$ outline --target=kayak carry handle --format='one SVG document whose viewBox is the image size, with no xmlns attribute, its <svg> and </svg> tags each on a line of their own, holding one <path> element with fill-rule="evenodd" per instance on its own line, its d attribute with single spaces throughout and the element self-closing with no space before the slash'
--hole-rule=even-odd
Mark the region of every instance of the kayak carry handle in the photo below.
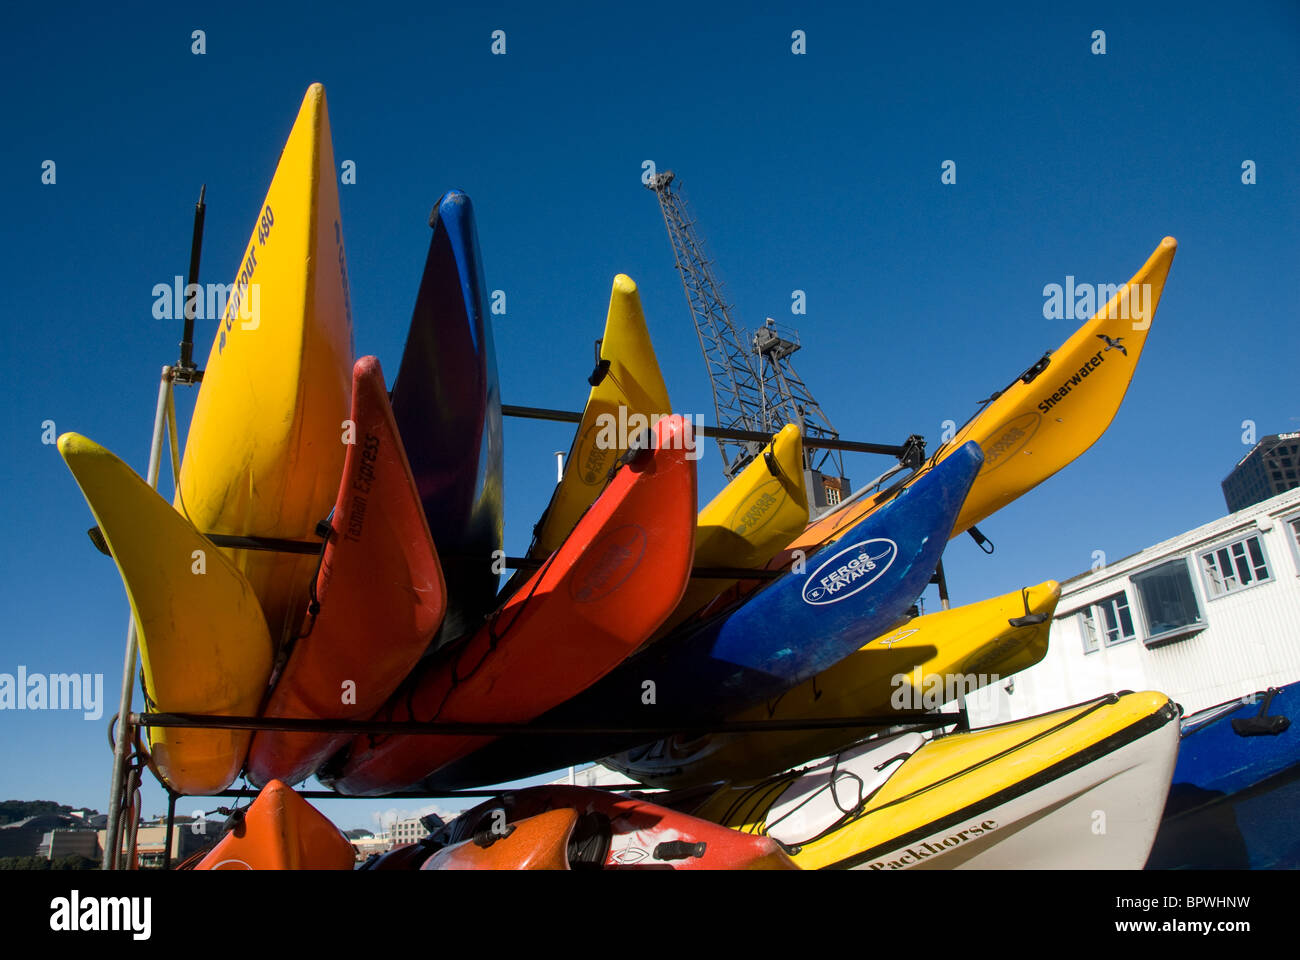
<svg viewBox="0 0 1300 960">
<path fill-rule="evenodd" d="M 1042 624 L 1048 619 L 1044 612 L 1039 614 L 1032 614 L 1022 617 L 1008 619 L 1009 626 L 1017 628 Z"/>
<path fill-rule="evenodd" d="M 602 383 L 608 374 L 611 366 L 611 361 L 608 359 L 599 359 L 597 364 L 587 379 L 590 386 L 595 387 Z M 598 349 L 600 341 L 597 341 Z"/>
<path fill-rule="evenodd" d="M 988 555 L 993 555 L 995 548 L 994 544 L 973 524 L 966 532 L 973 538 L 981 550 Z"/>
<path fill-rule="evenodd" d="M 1249 718 L 1233 718 L 1230 723 L 1235 734 L 1242 737 L 1263 736 L 1276 736 L 1286 731 L 1290 726 L 1290 719 L 1283 715 L 1268 715 L 1268 711 L 1274 697 L 1281 691 L 1274 687 L 1268 689 L 1257 715 Z"/>
<path fill-rule="evenodd" d="M 654 859 L 665 861 L 703 857 L 708 843 L 702 841 L 693 843 L 685 841 L 666 841 L 657 844 L 652 853 Z"/>
<path fill-rule="evenodd" d="M 489 828 L 482 828 L 474 834 L 473 841 L 475 845 L 485 849 L 490 847 L 498 841 L 511 835 L 516 830 L 516 825 L 512 823 L 507 825 L 504 829 L 499 831 Z"/>
</svg>

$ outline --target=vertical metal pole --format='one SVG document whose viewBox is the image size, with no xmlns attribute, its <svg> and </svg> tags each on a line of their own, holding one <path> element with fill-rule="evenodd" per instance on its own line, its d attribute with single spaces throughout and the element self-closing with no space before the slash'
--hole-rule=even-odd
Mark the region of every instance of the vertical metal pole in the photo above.
<svg viewBox="0 0 1300 960">
<path fill-rule="evenodd" d="M 196 204 L 193 226 L 191 256 L 187 280 L 187 294 L 185 298 L 183 337 L 180 346 L 180 357 L 179 366 L 186 370 L 193 370 L 194 366 L 192 359 L 193 337 L 195 315 L 197 303 L 188 296 L 188 292 L 197 287 L 200 263 L 205 214 L 205 198 L 206 185 L 202 185 L 199 198 Z"/>
<path fill-rule="evenodd" d="M 128 759 L 132 751 L 133 728 L 129 721 L 132 705 L 138 649 L 138 639 L 133 615 L 128 627 L 111 781 L 111 790 L 106 828 L 103 870 L 117 869 L 121 844 L 121 824 Z M 162 368 L 146 481 L 156 489 L 168 401 L 172 386 L 172 366 Z"/>
<path fill-rule="evenodd" d="M 942 611 L 950 609 L 949 594 L 942 559 L 940 559 L 936 569 L 936 578 Z M 964 681 L 958 685 L 957 698 L 958 707 L 961 718 L 957 726 L 958 731 L 970 730 L 969 716 L 965 692 L 965 686 Z"/>
<path fill-rule="evenodd" d="M 172 851 L 172 844 L 175 820 L 175 808 L 178 795 L 168 788 L 168 810 L 164 846 L 163 870 L 171 869 Z"/>
<path fill-rule="evenodd" d="M 128 773 L 125 791 L 127 799 L 126 808 L 123 812 L 128 831 L 126 851 L 127 869 L 134 870 L 139 868 L 137 844 L 141 800 L 139 791 L 140 785 L 140 768 L 132 767 Z"/>
</svg>

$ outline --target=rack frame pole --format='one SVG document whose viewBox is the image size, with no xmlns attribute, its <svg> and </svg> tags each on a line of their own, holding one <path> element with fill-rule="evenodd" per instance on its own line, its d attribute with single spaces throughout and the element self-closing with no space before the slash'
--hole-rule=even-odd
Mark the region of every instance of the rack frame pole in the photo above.
<svg viewBox="0 0 1300 960">
<path fill-rule="evenodd" d="M 108 814 L 102 864 L 102 870 L 116 870 L 119 866 L 121 839 L 121 821 L 128 764 L 136 727 L 132 722 L 132 704 L 138 653 L 138 640 L 133 613 L 128 626 L 112 771 Z M 162 366 L 146 479 L 150 487 L 157 489 L 162 446 L 173 384 L 173 366 Z"/>
</svg>

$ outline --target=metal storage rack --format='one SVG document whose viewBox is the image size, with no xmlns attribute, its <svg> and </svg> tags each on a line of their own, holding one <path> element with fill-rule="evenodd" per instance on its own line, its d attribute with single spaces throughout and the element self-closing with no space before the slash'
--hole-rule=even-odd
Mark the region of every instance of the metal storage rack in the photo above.
<svg viewBox="0 0 1300 960">
<path fill-rule="evenodd" d="M 114 751 L 102 868 L 108 870 L 121 868 L 124 853 L 135 867 L 134 848 L 140 813 L 134 801 L 148 757 L 137 745 L 141 730 L 150 727 L 185 727 L 353 734 L 394 733 L 426 735 L 553 736 L 603 732 L 644 735 L 648 741 L 676 733 L 734 733 L 844 727 L 873 727 L 927 729 L 968 725 L 964 706 L 956 713 L 923 713 L 813 720 L 732 722 L 682 728 L 547 727 L 537 724 L 483 724 L 313 720 L 146 712 L 132 711 L 139 649 L 133 614 L 128 625 L 119 708 L 109 725 Z M 174 399 L 175 385 L 200 385 L 203 372 L 193 363 L 194 304 L 187 301 L 179 362 L 162 367 L 145 482 L 157 489 L 164 437 L 168 440 L 174 475 L 178 476 L 180 460 Z M 915 470 L 924 462 L 924 439 L 914 434 L 898 445 L 820 438 L 818 448 L 895 456 L 900 462 L 853 496 L 878 489 L 902 471 Z M 205 534 L 218 547 L 312 554 L 321 552 L 325 542 Z M 581 413 L 523 406 L 502 405 L 504 416 L 576 423 L 581 421 Z M 204 187 L 195 206 L 188 284 L 197 284 L 205 213 Z M 780 572 L 730 568 L 694 568 L 692 577 L 751 580 L 776 578 Z M 431 799 L 493 797 L 501 790 L 461 790 L 440 792 L 400 791 L 382 795 L 392 799 Z M 704 427 L 701 435 L 719 440 L 766 443 L 771 435 L 756 431 Z M 176 801 L 185 796 L 157 777 L 168 798 L 164 866 L 170 868 Z M 939 586 L 941 606 L 948 608 L 947 588 L 941 561 L 931 582 Z M 298 791 L 302 797 L 317 799 L 377 799 L 381 797 L 351 798 L 329 791 Z M 228 789 L 204 796 L 244 799 L 256 795 L 249 789 Z M 536 565 L 532 560 L 506 557 L 507 567 L 524 568 Z M 643 789 L 640 784 L 620 784 L 601 787 L 614 790 Z M 92 537 L 101 550 L 107 551 L 93 528 Z"/>
</svg>

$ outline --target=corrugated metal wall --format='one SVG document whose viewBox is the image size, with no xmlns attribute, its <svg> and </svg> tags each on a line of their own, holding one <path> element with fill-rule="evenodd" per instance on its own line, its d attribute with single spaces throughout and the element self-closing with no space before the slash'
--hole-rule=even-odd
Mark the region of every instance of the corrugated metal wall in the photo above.
<svg viewBox="0 0 1300 960">
<path fill-rule="evenodd" d="M 996 703 L 969 705 L 975 726 L 1042 713 L 1113 691 L 1153 689 L 1167 693 L 1190 713 L 1263 688 L 1300 681 L 1300 553 L 1290 521 L 1300 517 L 1300 492 L 1288 492 L 1170 540 L 1065 584 L 1045 660 L 1014 677 L 1014 693 L 1007 694 L 1000 683 Z M 1131 575 L 1178 557 L 1187 558 L 1205 628 L 1189 638 L 1147 648 L 1138 592 Z M 1249 535 L 1260 537 L 1272 579 L 1210 600 L 1198 557 L 1212 547 Z M 1068 615 L 1121 590 L 1126 591 L 1137 629 L 1137 638 L 1085 654 L 1078 618 Z"/>
</svg>

